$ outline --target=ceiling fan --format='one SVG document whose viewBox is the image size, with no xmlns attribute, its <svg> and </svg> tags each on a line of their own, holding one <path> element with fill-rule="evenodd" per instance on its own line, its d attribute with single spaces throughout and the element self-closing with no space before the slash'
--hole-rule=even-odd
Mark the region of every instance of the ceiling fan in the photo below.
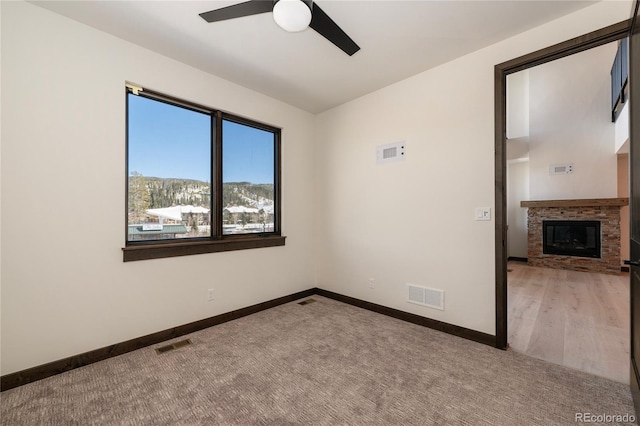
<svg viewBox="0 0 640 426">
<path fill-rule="evenodd" d="M 350 56 L 357 52 L 361 48 L 312 0 L 252 0 L 198 14 L 209 23 L 269 12 L 273 12 L 274 20 L 280 27 L 289 32 L 298 32 L 310 27 L 342 50 Z"/>
</svg>

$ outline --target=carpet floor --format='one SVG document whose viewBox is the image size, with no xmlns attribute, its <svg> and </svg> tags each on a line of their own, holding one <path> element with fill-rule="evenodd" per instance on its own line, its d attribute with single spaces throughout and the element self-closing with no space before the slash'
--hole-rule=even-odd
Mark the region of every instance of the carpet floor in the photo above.
<svg viewBox="0 0 640 426">
<path fill-rule="evenodd" d="M 371 312 L 319 296 L 313 296 L 316 302 L 303 305 L 293 302 L 195 333 L 175 340 L 191 339 L 192 344 L 158 355 L 152 346 L 0 393 L 0 421 L 2 425 L 293 425 L 305 424 L 322 425 L 550 425 L 575 424 L 576 413 L 616 415 L 635 415 L 629 389 L 626 385 L 512 352 L 497 349 Z"/>
</svg>

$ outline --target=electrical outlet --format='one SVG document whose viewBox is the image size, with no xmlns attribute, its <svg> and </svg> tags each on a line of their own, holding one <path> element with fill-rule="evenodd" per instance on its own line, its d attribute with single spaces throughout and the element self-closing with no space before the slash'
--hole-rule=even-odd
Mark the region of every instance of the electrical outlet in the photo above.
<svg viewBox="0 0 640 426">
<path fill-rule="evenodd" d="M 214 299 L 214 290 L 213 288 L 209 288 L 208 291 L 208 301 L 213 301 Z"/>
<path fill-rule="evenodd" d="M 369 287 L 370 289 L 374 289 L 375 287 L 375 280 L 372 278 L 370 278 L 369 281 Z"/>
</svg>

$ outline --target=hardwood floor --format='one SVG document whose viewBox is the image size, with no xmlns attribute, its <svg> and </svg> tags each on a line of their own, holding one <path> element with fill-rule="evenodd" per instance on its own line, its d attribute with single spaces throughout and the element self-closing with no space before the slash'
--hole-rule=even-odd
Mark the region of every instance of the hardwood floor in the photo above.
<svg viewBox="0 0 640 426">
<path fill-rule="evenodd" d="M 624 272 L 619 276 L 533 267 L 521 262 L 508 262 L 508 342 L 512 350 L 535 357 L 629 384 L 630 331 L 629 308 L 629 274 Z"/>
</svg>

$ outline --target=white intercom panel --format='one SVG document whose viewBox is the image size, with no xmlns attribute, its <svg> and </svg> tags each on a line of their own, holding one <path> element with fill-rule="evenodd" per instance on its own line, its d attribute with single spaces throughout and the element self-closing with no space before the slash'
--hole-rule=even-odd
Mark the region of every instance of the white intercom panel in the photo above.
<svg viewBox="0 0 640 426">
<path fill-rule="evenodd" d="M 390 162 L 401 161 L 405 160 L 406 152 L 406 145 L 404 141 L 402 142 L 393 143 L 382 145 L 377 146 L 376 155 L 376 160 L 377 164 L 381 164 Z"/>
</svg>

